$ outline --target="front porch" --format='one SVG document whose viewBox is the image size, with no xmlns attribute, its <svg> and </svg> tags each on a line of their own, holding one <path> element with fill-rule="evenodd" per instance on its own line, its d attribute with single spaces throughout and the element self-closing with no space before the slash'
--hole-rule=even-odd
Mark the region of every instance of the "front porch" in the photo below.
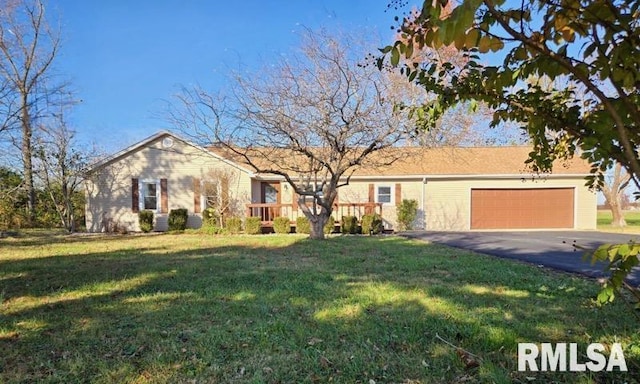
<svg viewBox="0 0 640 384">
<path fill-rule="evenodd" d="M 287 204 L 269 203 L 246 204 L 245 217 L 260 217 L 261 221 L 262 227 L 267 228 L 273 227 L 273 220 L 277 217 L 287 217 L 291 222 L 292 227 L 295 227 L 297 218 L 304 215 L 297 205 L 291 203 Z M 360 224 L 362 216 L 369 214 L 378 214 L 382 218 L 382 203 L 367 202 L 361 203 L 337 203 L 333 205 L 333 211 L 331 215 L 338 227 L 341 223 L 342 216 L 355 216 Z"/>
</svg>

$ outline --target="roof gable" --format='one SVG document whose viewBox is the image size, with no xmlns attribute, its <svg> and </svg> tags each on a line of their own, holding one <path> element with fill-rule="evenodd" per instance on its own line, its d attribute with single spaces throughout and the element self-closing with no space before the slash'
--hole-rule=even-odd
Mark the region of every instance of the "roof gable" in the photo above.
<svg viewBox="0 0 640 384">
<path fill-rule="evenodd" d="M 170 131 L 162 130 L 110 156 L 91 165 L 87 170 L 91 172 L 106 166 L 127 157 L 133 153 L 148 147 L 150 144 L 159 140 L 163 140 L 168 137 L 181 142 L 200 151 L 205 154 L 236 168 L 241 171 L 253 177 L 253 173 L 244 167 L 237 163 L 232 161 L 187 140 Z"/>
</svg>

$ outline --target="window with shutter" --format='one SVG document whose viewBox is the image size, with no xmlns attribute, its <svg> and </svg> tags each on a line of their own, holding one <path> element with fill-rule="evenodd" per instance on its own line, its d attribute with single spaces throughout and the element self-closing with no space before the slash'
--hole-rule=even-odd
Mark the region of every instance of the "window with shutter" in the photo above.
<svg viewBox="0 0 640 384">
<path fill-rule="evenodd" d="M 389 186 L 378 186 L 377 189 L 377 197 L 376 201 L 379 203 L 391 203 L 392 201 L 391 187 Z"/>
<path fill-rule="evenodd" d="M 141 190 L 142 190 L 143 209 L 148 210 L 152 210 L 156 211 L 158 208 L 158 187 L 157 183 L 153 182 L 143 182 Z"/>
<path fill-rule="evenodd" d="M 155 212 L 162 212 L 163 207 L 160 205 L 167 205 L 168 201 L 166 196 L 162 196 L 166 194 L 166 179 L 159 180 L 147 179 L 137 181 L 137 188 L 132 186 L 132 195 L 135 191 L 137 198 L 133 196 L 133 204 L 138 203 L 138 210 L 151 210 Z M 135 181 L 139 179 L 131 179 Z"/>
</svg>

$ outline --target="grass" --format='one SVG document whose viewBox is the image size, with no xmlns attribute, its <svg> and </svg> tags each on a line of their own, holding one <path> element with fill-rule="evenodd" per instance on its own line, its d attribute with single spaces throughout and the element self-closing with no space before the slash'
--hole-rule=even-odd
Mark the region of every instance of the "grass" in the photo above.
<svg viewBox="0 0 640 384">
<path fill-rule="evenodd" d="M 640 332 L 637 321 L 621 303 L 599 309 L 589 301 L 599 288 L 593 281 L 455 249 L 394 237 L 335 237 L 320 243 L 295 235 L 217 237 L 196 235 L 115 236 L 97 237 L 36 234 L 0 240 L 0 382 L 193 383 L 460 383 L 560 382 L 565 383 L 637 382 L 640 368 Z M 577 342 L 583 350 L 590 342 L 622 342 L 630 373 L 613 372 L 596 374 L 517 372 L 517 342 Z M 467 369 L 455 349 L 436 339 L 437 335 L 482 358 L 479 368 Z"/>
<path fill-rule="evenodd" d="M 601 231 L 611 232 L 639 234 L 640 232 L 640 211 L 625 211 L 624 214 L 627 226 L 622 228 L 618 227 L 614 227 L 611 225 L 612 221 L 612 214 L 610 210 L 598 210 L 597 215 L 597 229 Z"/>
</svg>

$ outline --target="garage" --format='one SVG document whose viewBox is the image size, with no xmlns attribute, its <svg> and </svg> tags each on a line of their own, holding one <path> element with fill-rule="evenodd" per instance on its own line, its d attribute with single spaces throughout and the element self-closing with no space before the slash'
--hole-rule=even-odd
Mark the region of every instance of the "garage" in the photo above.
<svg viewBox="0 0 640 384">
<path fill-rule="evenodd" d="M 471 229 L 535 229 L 558 228 L 574 228 L 574 188 L 541 188 L 519 189 L 471 189 Z"/>
</svg>

